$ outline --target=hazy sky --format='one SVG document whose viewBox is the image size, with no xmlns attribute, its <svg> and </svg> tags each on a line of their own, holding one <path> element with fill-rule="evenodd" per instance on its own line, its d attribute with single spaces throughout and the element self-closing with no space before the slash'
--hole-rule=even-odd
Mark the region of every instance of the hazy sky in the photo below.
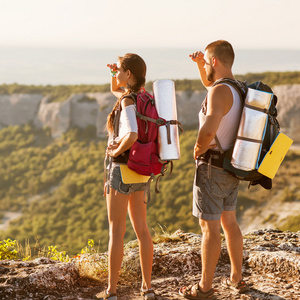
<svg viewBox="0 0 300 300">
<path fill-rule="evenodd" d="M 232 43 L 235 48 L 300 49 L 300 20 L 299 16 L 300 6 L 300 0 L 152 0 L 0 0 L 0 46 L 37 46 L 103 48 L 110 48 L 134 46 L 145 47 L 162 47 L 201 48 L 210 42 L 217 39 L 226 39 Z"/>
</svg>

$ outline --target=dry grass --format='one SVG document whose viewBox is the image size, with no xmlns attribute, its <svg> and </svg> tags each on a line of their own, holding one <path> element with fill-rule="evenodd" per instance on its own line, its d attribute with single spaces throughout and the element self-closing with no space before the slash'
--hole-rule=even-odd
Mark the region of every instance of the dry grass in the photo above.
<svg viewBox="0 0 300 300">
<path fill-rule="evenodd" d="M 181 241 L 181 239 L 178 235 L 174 233 L 170 233 L 165 230 L 159 223 L 158 225 L 162 231 L 159 233 L 155 231 L 154 230 L 155 234 L 154 237 L 152 239 L 154 244 L 164 243 L 173 242 L 177 242 Z"/>
</svg>

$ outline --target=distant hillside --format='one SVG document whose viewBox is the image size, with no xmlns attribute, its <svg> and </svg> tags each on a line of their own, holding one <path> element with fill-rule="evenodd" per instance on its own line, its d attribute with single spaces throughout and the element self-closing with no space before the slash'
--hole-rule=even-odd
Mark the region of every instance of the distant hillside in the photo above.
<svg viewBox="0 0 300 300">
<path fill-rule="evenodd" d="M 0 95 L 23 94 L 40 94 L 49 97 L 49 102 L 56 102 L 63 101 L 73 94 L 84 93 L 101 93 L 110 92 L 110 84 L 96 85 L 60 85 L 56 86 L 48 85 L 44 86 L 42 85 L 36 86 L 32 85 L 6 84 L 0 85 Z M 264 82 L 273 87 L 277 85 L 300 84 L 300 71 L 296 71 L 292 72 L 275 72 L 253 73 L 248 73 L 244 75 L 235 74 L 236 79 L 243 81 L 247 81 L 249 83 L 254 82 L 259 80 Z M 179 91 L 192 91 L 205 90 L 199 79 L 198 78 L 193 80 L 188 79 L 180 80 L 175 80 L 176 90 Z M 146 82 L 146 90 L 152 90 L 152 82 Z"/>
<path fill-rule="evenodd" d="M 50 85 L 44 86 L 40 85 L 38 86 L 30 85 L 8 84 L 0 85 L 0 94 L 4 95 L 21 94 L 38 94 L 49 97 L 49 102 L 56 102 L 65 101 L 70 95 L 78 93 L 104 93 L 110 91 L 110 84 L 98 85 L 62 85 L 54 86 Z"/>
<path fill-rule="evenodd" d="M 103 164 L 106 141 L 97 138 L 95 128 L 88 127 L 84 130 L 75 128 L 57 138 L 52 138 L 49 129 L 37 129 L 31 125 L 19 126 L 15 125 L 0 130 L 0 221 L 0 237 L 16 239 L 25 244 L 28 239 L 32 245 L 57 245 L 71 253 L 76 253 L 86 245 L 88 239 L 94 239 L 97 244 L 99 240 L 101 252 L 106 250 L 108 238 L 108 229 L 105 199 L 103 195 Z M 299 180 L 300 153 L 290 151 L 274 181 L 274 187 L 270 192 L 258 187 L 251 187 L 250 192 L 246 183 L 242 183 L 239 194 L 238 217 L 244 232 L 254 228 L 270 227 L 288 230 L 299 230 L 299 222 L 300 196 L 298 188 L 300 184 Z M 197 130 L 187 130 L 180 136 L 181 160 L 175 161 L 172 177 L 164 176 L 160 181 L 160 194 L 155 194 L 152 186 L 152 198 L 148 208 L 148 226 L 155 231 L 161 231 L 160 226 L 172 232 L 178 229 L 194 232 L 199 232 L 198 220 L 191 215 L 192 199 L 192 185 L 194 173 L 194 163 L 192 155 L 193 145 L 197 134 Z M 128 221 L 126 241 L 134 239 L 134 233 Z"/>
</svg>

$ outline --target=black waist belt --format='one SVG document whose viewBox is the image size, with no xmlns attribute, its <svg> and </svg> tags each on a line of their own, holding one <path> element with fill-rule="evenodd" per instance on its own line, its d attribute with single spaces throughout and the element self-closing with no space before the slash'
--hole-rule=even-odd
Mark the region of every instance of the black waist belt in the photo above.
<svg viewBox="0 0 300 300">
<path fill-rule="evenodd" d="M 223 168 L 223 163 L 225 155 L 225 152 L 221 154 L 221 152 L 213 150 L 208 150 L 208 151 L 198 157 L 198 160 L 205 161 L 203 162 L 209 163 L 214 166 L 219 168 Z"/>
</svg>

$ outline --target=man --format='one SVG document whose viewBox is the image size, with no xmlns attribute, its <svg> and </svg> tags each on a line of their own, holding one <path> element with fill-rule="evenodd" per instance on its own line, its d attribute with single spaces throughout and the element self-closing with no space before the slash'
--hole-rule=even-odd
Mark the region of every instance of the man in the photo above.
<svg viewBox="0 0 300 300">
<path fill-rule="evenodd" d="M 234 144 L 242 109 L 242 103 L 238 92 L 231 86 L 227 84 L 217 84 L 218 79 L 227 78 L 235 80 L 231 70 L 234 60 L 234 52 L 231 44 L 226 41 L 219 40 L 207 45 L 204 54 L 198 51 L 190 55 L 191 59 L 197 63 L 202 83 L 209 90 L 199 113 L 199 132 L 194 148 L 194 157 L 197 162 L 193 191 L 193 215 L 198 217 L 202 233 L 202 241 L 201 250 L 202 268 L 201 281 L 195 285 L 180 289 L 180 294 L 189 299 L 215 299 L 212 283 L 221 248 L 220 225 L 223 228 L 231 264 L 231 271 L 230 278 L 224 278 L 221 284 L 240 292 L 247 291 L 247 286 L 242 279 L 243 239 L 236 217 L 236 205 L 239 180 L 223 169 L 219 159 L 221 157 L 219 149 L 227 150 Z"/>
</svg>

